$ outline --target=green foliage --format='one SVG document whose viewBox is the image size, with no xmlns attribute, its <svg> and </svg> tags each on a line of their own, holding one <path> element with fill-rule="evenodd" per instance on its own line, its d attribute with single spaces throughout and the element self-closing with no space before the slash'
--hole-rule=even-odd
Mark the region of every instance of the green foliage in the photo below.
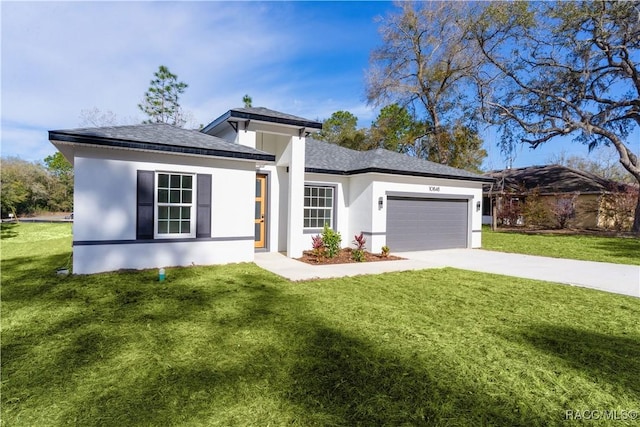
<svg viewBox="0 0 640 427">
<path fill-rule="evenodd" d="M 393 151 L 400 152 L 404 152 L 408 146 L 412 145 L 421 134 L 423 126 L 410 115 L 406 108 L 400 106 L 396 103 L 383 107 L 376 119 L 372 124 L 368 136 L 369 142 L 369 146 L 375 148 L 384 148 Z"/>
<path fill-rule="evenodd" d="M 325 224 L 322 235 L 322 240 L 326 249 L 326 253 L 329 259 L 335 257 L 341 248 L 341 236 L 339 232 L 336 232 L 327 225 L 329 224 Z"/>
<path fill-rule="evenodd" d="M 74 173 L 73 166 L 59 151 L 53 155 L 47 156 L 44 161 L 48 171 L 52 177 L 52 181 L 50 189 L 48 204 L 48 209 L 52 211 L 63 211 L 67 212 L 73 210 L 74 178 Z"/>
<path fill-rule="evenodd" d="M 245 109 L 246 108 L 252 107 L 252 97 L 247 94 L 246 93 L 243 97 L 242 101 L 244 105 Z"/>
<path fill-rule="evenodd" d="M 331 117 L 323 121 L 323 130 L 314 136 L 318 139 L 337 144 L 351 149 L 360 150 L 366 149 L 366 135 L 364 131 L 357 129 L 357 117 L 347 111 L 335 111 Z"/>
<path fill-rule="evenodd" d="M 30 162 L 17 158 L 3 158 L 0 173 L 2 189 L 0 193 L 1 215 L 6 218 L 9 213 L 19 216 L 30 214 L 45 210 L 50 211 L 71 211 L 73 207 L 73 168 L 59 152 L 54 155 L 48 156 L 45 160 L 47 167 L 37 162 Z"/>
<path fill-rule="evenodd" d="M 536 227 L 544 227 L 548 225 L 550 220 L 549 217 L 550 213 L 548 204 L 541 198 L 539 188 L 535 188 L 526 195 L 523 207 L 523 213 L 525 225 Z"/>
<path fill-rule="evenodd" d="M 381 247 L 381 255 L 384 257 L 388 257 L 390 250 L 389 246 L 385 245 Z"/>
<path fill-rule="evenodd" d="M 156 270 L 64 277 L 55 275 L 55 269 L 65 265 L 71 253 L 71 226 L 67 224 L 12 224 L 15 236 L 2 241 L 2 424 L 9 426 L 81 425 L 86 427 L 239 425 L 366 426 L 394 425 L 477 426 L 583 425 L 562 420 L 567 408 L 636 408 L 639 394 L 640 358 L 638 352 L 640 305 L 638 299 L 581 288 L 447 268 L 292 283 L 250 264 L 168 269 L 167 281 L 158 284 Z M 637 246 L 637 239 L 618 239 Z M 611 239 L 599 242 L 600 251 Z"/>
<path fill-rule="evenodd" d="M 144 123 L 165 123 L 181 127 L 186 123 L 183 112 L 179 103 L 179 98 L 188 86 L 186 83 L 177 81 L 177 75 L 171 73 L 166 66 L 161 65 L 156 73 L 154 73 L 155 78 L 151 80 L 149 89 L 145 93 L 143 102 L 138 105 L 139 109 L 149 117 Z"/>
</svg>

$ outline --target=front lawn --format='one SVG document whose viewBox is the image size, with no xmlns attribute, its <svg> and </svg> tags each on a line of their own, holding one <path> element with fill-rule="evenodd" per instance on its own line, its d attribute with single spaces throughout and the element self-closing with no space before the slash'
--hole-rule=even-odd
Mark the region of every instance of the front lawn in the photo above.
<svg viewBox="0 0 640 427">
<path fill-rule="evenodd" d="M 565 421 L 565 411 L 640 411 L 640 299 L 567 286 L 450 269 L 440 269 L 299 283 L 287 282 L 251 264 L 167 269 L 167 282 L 156 282 L 157 271 L 103 274 L 81 277 L 58 277 L 54 271 L 68 262 L 70 247 L 69 225 L 24 224 L 2 229 L 2 424 L 9 426 L 79 425 L 83 426 L 378 425 L 580 425 Z M 615 425 L 634 425 L 628 418 Z"/>
<path fill-rule="evenodd" d="M 493 231 L 485 226 L 482 231 L 482 245 L 483 249 L 512 253 L 515 253 L 581 260 L 624 264 L 640 265 L 640 239 L 632 237 L 606 237 L 587 235 L 549 234 L 529 234 L 510 231 Z"/>
</svg>

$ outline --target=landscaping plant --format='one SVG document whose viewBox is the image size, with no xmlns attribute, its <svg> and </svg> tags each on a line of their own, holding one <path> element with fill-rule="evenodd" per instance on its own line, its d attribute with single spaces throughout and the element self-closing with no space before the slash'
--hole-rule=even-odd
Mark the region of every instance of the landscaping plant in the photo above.
<svg viewBox="0 0 640 427">
<path fill-rule="evenodd" d="M 340 249 L 341 240 L 341 236 L 339 232 L 335 232 L 333 229 L 329 228 L 328 224 L 325 224 L 322 235 L 322 240 L 324 244 L 328 258 L 332 258 L 336 256 Z"/>
<path fill-rule="evenodd" d="M 381 253 L 382 257 L 388 257 L 390 252 L 390 248 L 386 245 L 383 245 L 381 249 Z"/>
<path fill-rule="evenodd" d="M 355 235 L 353 243 L 356 245 L 356 249 L 352 251 L 352 257 L 354 261 L 359 262 L 363 262 L 365 259 L 364 248 L 366 243 L 366 239 L 362 231 L 359 235 Z"/>
<path fill-rule="evenodd" d="M 324 256 L 325 248 L 324 242 L 323 241 L 322 236 L 318 235 L 314 236 L 312 236 L 312 245 L 313 253 L 316 257 L 320 258 Z"/>
</svg>

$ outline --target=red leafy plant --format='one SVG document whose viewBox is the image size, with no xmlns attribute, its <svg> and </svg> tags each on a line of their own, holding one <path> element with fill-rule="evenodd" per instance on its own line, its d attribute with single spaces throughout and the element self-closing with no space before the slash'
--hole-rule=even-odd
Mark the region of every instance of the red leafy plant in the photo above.
<svg viewBox="0 0 640 427">
<path fill-rule="evenodd" d="M 312 243 L 313 253 L 316 257 L 320 258 L 324 256 L 325 249 L 325 245 L 321 235 L 315 235 L 317 236 L 312 236 Z"/>
<path fill-rule="evenodd" d="M 356 245 L 356 249 L 352 251 L 352 259 L 357 262 L 361 262 L 365 260 L 364 248 L 366 243 L 366 239 L 362 231 L 359 235 L 355 235 L 354 238 L 353 244 Z"/>
</svg>

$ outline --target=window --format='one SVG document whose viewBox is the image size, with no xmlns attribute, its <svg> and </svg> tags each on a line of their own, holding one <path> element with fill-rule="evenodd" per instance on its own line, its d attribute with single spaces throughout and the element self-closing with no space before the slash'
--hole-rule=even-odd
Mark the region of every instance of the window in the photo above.
<svg viewBox="0 0 640 427">
<path fill-rule="evenodd" d="M 156 227 L 155 231 L 157 237 L 195 237 L 194 195 L 194 176 L 188 174 L 166 173 L 157 173 L 157 202 Z"/>
<path fill-rule="evenodd" d="M 143 170 L 137 170 L 137 181 L 136 240 L 147 240 L 169 238 L 211 238 L 211 226 L 212 176 L 208 174 L 197 174 L 162 172 Z"/>
<path fill-rule="evenodd" d="M 328 186 L 305 185 L 304 192 L 304 228 L 323 228 L 326 223 L 332 229 L 333 228 L 334 206 L 334 187 Z"/>
</svg>

